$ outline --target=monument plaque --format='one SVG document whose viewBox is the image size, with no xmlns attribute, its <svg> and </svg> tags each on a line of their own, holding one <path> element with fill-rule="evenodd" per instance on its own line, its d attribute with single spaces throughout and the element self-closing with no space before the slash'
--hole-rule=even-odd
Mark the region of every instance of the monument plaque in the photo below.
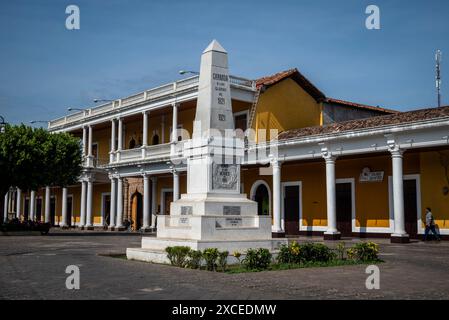
<svg viewBox="0 0 449 320">
<path fill-rule="evenodd" d="M 240 215 L 241 213 L 241 207 L 237 206 L 224 206 L 223 209 L 223 215 Z"/>
<path fill-rule="evenodd" d="M 181 206 L 181 215 L 192 215 L 192 206 Z"/>
<path fill-rule="evenodd" d="M 225 164 L 219 164 L 213 163 L 212 167 L 213 171 L 212 178 L 213 176 L 213 184 L 212 188 L 216 190 L 222 189 L 223 190 L 236 190 L 238 186 L 237 184 L 238 180 L 239 169 L 237 165 Z"/>
<path fill-rule="evenodd" d="M 241 227 L 242 225 L 242 218 L 237 217 L 235 218 L 226 218 L 226 226 L 229 227 Z"/>
</svg>

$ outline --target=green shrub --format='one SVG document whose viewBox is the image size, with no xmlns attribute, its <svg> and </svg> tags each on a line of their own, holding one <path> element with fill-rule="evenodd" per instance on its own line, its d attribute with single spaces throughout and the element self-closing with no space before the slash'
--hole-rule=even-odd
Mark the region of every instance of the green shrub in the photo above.
<svg viewBox="0 0 449 320">
<path fill-rule="evenodd" d="M 235 251 L 234 253 L 233 251 L 233 256 L 238 260 L 239 264 L 241 264 L 240 257 L 241 257 L 241 253 L 237 251 Z"/>
<path fill-rule="evenodd" d="M 345 245 L 346 244 L 342 241 L 338 243 L 336 247 L 336 252 L 337 250 L 338 257 L 340 260 L 344 260 L 344 255 L 346 251 Z"/>
<path fill-rule="evenodd" d="M 289 263 L 299 264 L 301 261 L 301 246 L 295 241 L 294 240 L 291 244 L 287 245 L 282 245 L 280 248 L 279 255 L 278 253 L 277 259 L 278 263 L 282 263 L 291 264 Z"/>
<path fill-rule="evenodd" d="M 188 257 L 189 259 L 187 265 L 190 268 L 195 269 L 199 269 L 201 266 L 201 264 L 203 256 L 202 252 L 199 250 L 190 250 L 188 253 Z"/>
<path fill-rule="evenodd" d="M 378 250 L 378 245 L 372 242 L 361 242 L 356 244 L 356 245 L 349 249 L 347 251 L 348 258 L 355 260 L 364 261 L 374 261 L 379 260 L 378 258 L 379 248 Z"/>
<path fill-rule="evenodd" d="M 260 249 L 248 249 L 246 253 L 246 257 L 242 260 L 242 262 L 246 269 L 251 270 L 267 270 L 271 262 L 272 256 L 268 249 L 262 248 L 258 248 Z"/>
<path fill-rule="evenodd" d="M 336 255 L 330 248 L 323 244 L 319 243 L 306 243 L 300 246 L 301 254 L 301 261 L 308 262 L 326 262 L 335 259 Z"/>
<path fill-rule="evenodd" d="M 214 271 L 216 270 L 217 259 L 219 255 L 219 252 L 217 248 L 208 248 L 204 250 L 202 255 L 206 263 L 206 266 L 207 270 Z"/>
<path fill-rule="evenodd" d="M 219 266 L 221 271 L 224 272 L 226 271 L 227 265 L 227 260 L 229 253 L 228 251 L 222 251 L 224 252 L 219 252 L 218 259 L 218 266 Z"/>
<path fill-rule="evenodd" d="M 188 262 L 187 258 L 188 254 L 191 249 L 189 247 L 185 246 L 175 246 L 171 247 L 168 247 L 164 250 L 167 252 L 167 257 L 170 261 L 171 265 L 177 266 L 180 267 L 186 267 Z"/>
</svg>

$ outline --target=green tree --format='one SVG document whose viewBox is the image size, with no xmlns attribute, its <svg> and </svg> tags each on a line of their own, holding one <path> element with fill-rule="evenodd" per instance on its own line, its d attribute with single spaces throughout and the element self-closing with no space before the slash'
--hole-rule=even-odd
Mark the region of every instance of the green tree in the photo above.
<svg viewBox="0 0 449 320">
<path fill-rule="evenodd" d="M 35 190 L 40 187 L 47 186 L 67 186 L 75 183 L 81 172 L 81 152 L 79 140 L 67 133 L 56 133 L 52 134 L 41 128 L 36 129 L 22 124 L 18 126 L 6 126 L 5 132 L 0 135 L 0 189 L 1 195 L 4 195 L 10 186 L 18 187 L 23 190 Z"/>
</svg>

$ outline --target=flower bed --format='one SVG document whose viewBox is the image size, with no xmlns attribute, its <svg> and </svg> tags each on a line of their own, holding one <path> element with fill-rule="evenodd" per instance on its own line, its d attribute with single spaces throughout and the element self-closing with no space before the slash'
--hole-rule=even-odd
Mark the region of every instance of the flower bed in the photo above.
<svg viewBox="0 0 449 320">
<path fill-rule="evenodd" d="M 231 255 L 237 263 L 232 265 L 228 265 L 228 259 L 229 253 L 226 251 L 221 252 L 215 248 L 208 248 L 203 251 L 193 250 L 188 247 L 178 246 L 166 248 L 167 256 L 172 265 L 179 267 L 233 273 L 261 271 L 266 270 L 280 270 L 313 267 L 321 267 L 377 263 L 382 262 L 378 257 L 379 250 L 378 245 L 372 242 L 364 242 L 358 243 L 352 247 L 347 249 L 344 242 L 338 243 L 336 247 L 332 248 L 320 243 L 309 243 L 299 244 L 295 241 L 287 245 L 281 246 L 278 252 L 273 255 L 268 249 L 260 248 L 247 250 L 245 253 L 235 252 Z"/>
<path fill-rule="evenodd" d="M 0 225 L 0 231 L 2 235 L 29 235 L 27 234 L 37 235 L 39 234 L 44 235 L 48 234 L 51 227 L 50 223 L 35 222 L 30 220 L 24 221 L 19 221 L 18 219 L 14 219 Z"/>
</svg>

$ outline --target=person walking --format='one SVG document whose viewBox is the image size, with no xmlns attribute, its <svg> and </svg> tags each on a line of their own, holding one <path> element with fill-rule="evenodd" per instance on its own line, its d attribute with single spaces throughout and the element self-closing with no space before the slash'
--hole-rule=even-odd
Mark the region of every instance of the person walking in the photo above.
<svg viewBox="0 0 449 320">
<path fill-rule="evenodd" d="M 441 240 L 440 236 L 437 231 L 436 232 L 434 218 L 431 211 L 431 208 L 427 207 L 426 210 L 426 215 L 425 220 L 426 218 L 426 224 L 424 237 L 424 241 L 426 241 L 430 230 L 439 242 Z"/>
</svg>

